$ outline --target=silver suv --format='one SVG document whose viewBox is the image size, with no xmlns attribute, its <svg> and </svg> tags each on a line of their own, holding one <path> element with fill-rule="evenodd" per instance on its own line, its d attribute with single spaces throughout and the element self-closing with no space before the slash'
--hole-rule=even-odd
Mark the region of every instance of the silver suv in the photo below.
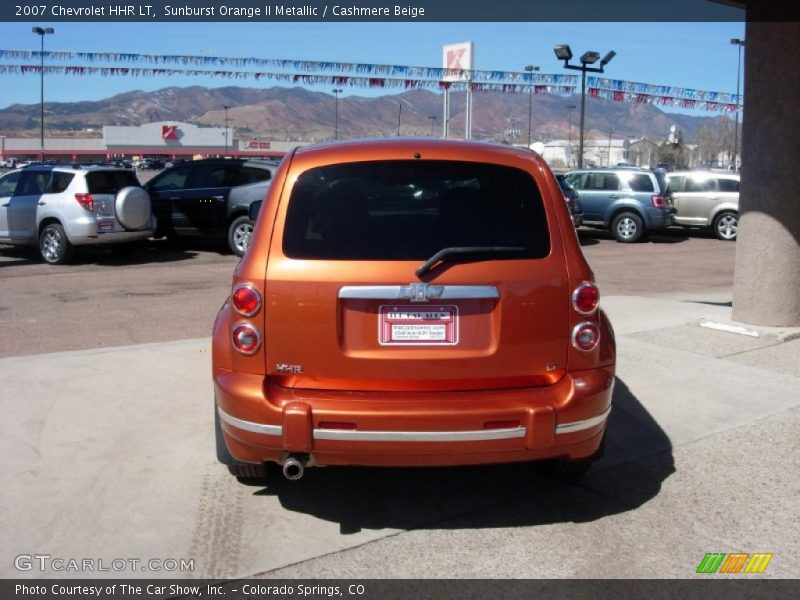
<svg viewBox="0 0 800 600">
<path fill-rule="evenodd" d="M 150 237 L 155 232 L 155 219 L 152 214 L 149 195 L 140 185 L 134 172 L 121 168 L 49 165 L 28 167 L 10 172 L 0 177 L 0 243 L 16 245 L 38 245 L 43 259 L 50 264 L 62 264 L 69 261 L 76 245 L 132 242 Z"/>
<path fill-rule="evenodd" d="M 667 173 L 668 189 L 672 192 L 676 211 L 674 216 L 675 224 L 691 227 L 711 227 L 715 235 L 721 240 L 732 241 L 737 238 L 739 209 L 739 192 L 740 178 L 738 174 L 701 171 Z"/>
</svg>

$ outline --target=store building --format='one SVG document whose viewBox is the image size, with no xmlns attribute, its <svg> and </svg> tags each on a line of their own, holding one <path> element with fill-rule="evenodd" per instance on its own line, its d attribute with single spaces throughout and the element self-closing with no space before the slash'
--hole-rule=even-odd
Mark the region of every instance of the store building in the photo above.
<svg viewBox="0 0 800 600">
<path fill-rule="evenodd" d="M 148 123 L 140 126 L 103 126 L 102 138 L 44 138 L 45 159 L 69 162 L 94 162 L 120 158 L 160 157 L 165 159 L 219 157 L 279 158 L 297 146 L 306 145 L 310 142 L 300 142 L 242 138 L 235 137 L 234 130 L 229 128 L 201 127 L 191 124 L 172 121 Z M 40 159 L 40 138 L 20 138 L 0 136 L 0 161 L 14 157 L 19 161 Z"/>
</svg>

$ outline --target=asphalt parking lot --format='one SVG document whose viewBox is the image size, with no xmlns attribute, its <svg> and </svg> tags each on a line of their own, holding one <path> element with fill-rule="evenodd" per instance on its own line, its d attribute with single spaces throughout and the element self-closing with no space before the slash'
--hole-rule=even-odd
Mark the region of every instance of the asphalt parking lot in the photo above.
<svg viewBox="0 0 800 600">
<path fill-rule="evenodd" d="M 642 244 L 622 246 L 601 232 L 581 231 L 582 247 L 596 275 L 619 340 L 618 373 L 606 457 L 579 483 L 550 482 L 532 465 L 447 469 L 310 469 L 300 482 L 277 480 L 258 486 L 238 485 L 214 459 L 209 344 L 211 322 L 228 289 L 236 258 L 210 245 L 151 243 L 139 255 L 122 260 L 101 248 L 80 253 L 72 265 L 53 267 L 40 263 L 35 252 L 0 246 L 0 379 L 3 383 L 0 453 L 7 480 L 0 497 L 13 518 L 0 521 L 0 577 L 79 577 L 87 574 L 15 569 L 14 557 L 29 552 L 64 558 L 192 559 L 193 570 L 156 573 L 163 577 L 488 577 L 691 578 L 707 552 L 769 552 L 775 555 L 763 577 L 800 577 L 799 483 L 790 475 L 800 468 L 800 331 L 766 332 L 757 339 L 702 328 L 698 320 L 729 321 L 735 245 L 675 229 Z M 134 570 L 121 575 L 145 578 L 153 573 Z"/>
<path fill-rule="evenodd" d="M 133 256 L 120 258 L 107 248 L 80 248 L 72 264 L 61 266 L 44 265 L 35 249 L 0 246 L 0 279 L 3 291 L 0 301 L 0 357 L 209 337 L 214 316 L 228 294 L 232 272 L 239 259 L 226 252 L 221 244 L 202 242 L 172 244 L 164 240 L 153 240 Z M 605 232 L 583 228 L 580 233 L 583 250 L 593 269 L 603 295 L 641 295 L 701 289 L 728 285 L 732 283 L 735 244 L 719 241 L 710 236 L 674 228 L 643 243 L 630 246 L 617 243 Z"/>
</svg>

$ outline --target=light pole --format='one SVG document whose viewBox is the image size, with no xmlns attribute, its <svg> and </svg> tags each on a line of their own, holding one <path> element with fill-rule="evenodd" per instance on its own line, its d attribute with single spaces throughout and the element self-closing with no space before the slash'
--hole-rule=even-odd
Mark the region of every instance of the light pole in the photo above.
<svg viewBox="0 0 800 600">
<path fill-rule="evenodd" d="M 531 132 L 532 110 L 532 102 L 533 90 L 532 73 L 539 70 L 539 66 L 527 65 L 524 68 L 525 71 L 531 73 L 531 84 L 529 88 L 528 132 L 528 138 L 527 145 L 529 149 L 531 145 Z"/>
<path fill-rule="evenodd" d="M 225 116 L 224 122 L 225 128 L 223 133 L 225 140 L 225 157 L 228 153 L 228 122 L 229 124 L 228 116 L 229 106 L 224 104 Z"/>
<path fill-rule="evenodd" d="M 599 67 L 589 67 L 600 59 L 600 55 L 595 51 L 587 51 L 580 58 L 580 65 L 569 64 L 569 61 L 573 56 L 572 52 L 569 45 L 558 45 L 554 47 L 554 52 L 558 60 L 563 60 L 565 69 L 578 70 L 582 72 L 581 83 L 581 97 L 580 130 L 578 164 L 578 168 L 583 168 L 584 131 L 585 119 L 585 98 L 586 76 L 586 72 L 603 73 L 605 65 L 613 59 L 616 54 L 613 50 L 609 51 L 601 61 Z"/>
<path fill-rule="evenodd" d="M 611 150 L 612 140 L 613 128 L 610 128 L 609 131 L 608 153 L 607 158 L 607 167 L 610 167 Z"/>
<path fill-rule="evenodd" d="M 335 140 L 338 140 L 338 99 L 339 95 L 344 90 L 336 88 L 331 91 L 335 96 L 335 137 L 334 135 Z"/>
<path fill-rule="evenodd" d="M 565 106 L 568 111 L 568 121 L 569 125 L 568 134 L 568 143 L 569 155 L 567 158 L 568 166 L 571 166 L 572 145 L 572 141 L 571 137 L 572 133 L 572 113 L 577 106 L 573 104 Z"/>
<path fill-rule="evenodd" d="M 41 50 L 40 55 L 41 63 L 40 70 L 41 82 L 40 91 L 41 128 L 40 139 L 40 159 L 44 161 L 45 152 L 44 139 L 44 39 L 45 35 L 52 34 L 54 33 L 54 29 L 50 27 L 46 28 L 38 27 L 33 27 L 32 32 L 40 36 L 41 40 Z"/>
<path fill-rule="evenodd" d="M 435 121 L 437 117 L 435 116 L 428 116 L 428 117 L 430 121 L 430 135 L 433 136 L 434 134 L 434 121 Z"/>
<path fill-rule="evenodd" d="M 734 143 L 733 148 L 732 162 L 733 170 L 737 171 L 738 141 L 739 117 L 739 99 L 740 89 L 741 67 L 741 62 L 742 48 L 745 44 L 745 40 L 736 38 L 732 38 L 729 43 L 738 47 L 737 77 L 736 98 L 737 105 L 735 113 Z"/>
</svg>

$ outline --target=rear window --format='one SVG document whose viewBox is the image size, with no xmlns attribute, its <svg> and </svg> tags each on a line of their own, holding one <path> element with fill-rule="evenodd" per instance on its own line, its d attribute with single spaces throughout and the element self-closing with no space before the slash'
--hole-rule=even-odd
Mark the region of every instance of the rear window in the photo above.
<svg viewBox="0 0 800 600">
<path fill-rule="evenodd" d="M 377 161 L 325 166 L 306 171 L 297 179 L 290 198 L 283 242 L 284 254 L 291 258 L 321 259 L 404 260 L 425 260 L 444 248 L 454 247 L 499 246 L 524 248 L 521 252 L 498 255 L 504 258 L 542 258 L 550 253 L 550 240 L 540 192 L 530 175 L 518 169 L 497 165 L 461 162 L 417 161 Z"/>
<path fill-rule="evenodd" d="M 271 179 L 271 170 L 249 166 L 245 166 L 241 168 L 234 185 L 245 185 L 265 181 Z"/>
<path fill-rule="evenodd" d="M 60 193 L 66 190 L 74 177 L 73 173 L 53 171 L 51 179 L 48 187 L 45 193 Z"/>
<path fill-rule="evenodd" d="M 731 179 L 721 179 L 717 179 L 717 184 L 719 191 L 724 192 L 739 192 L 739 181 Z"/>
<path fill-rule="evenodd" d="M 650 192 L 654 191 L 653 183 L 649 175 L 645 174 L 634 174 L 629 178 L 628 183 L 632 191 L 637 192 Z"/>
<path fill-rule="evenodd" d="M 660 192 L 666 192 L 675 191 L 668 188 L 667 178 L 664 173 L 656 170 L 653 174 L 657 180 Z"/>
<path fill-rule="evenodd" d="M 140 185 L 134 173 L 126 170 L 114 171 L 95 171 L 87 174 L 87 182 L 89 194 L 115 194 L 123 188 L 132 186 L 139 187 Z"/>
</svg>

